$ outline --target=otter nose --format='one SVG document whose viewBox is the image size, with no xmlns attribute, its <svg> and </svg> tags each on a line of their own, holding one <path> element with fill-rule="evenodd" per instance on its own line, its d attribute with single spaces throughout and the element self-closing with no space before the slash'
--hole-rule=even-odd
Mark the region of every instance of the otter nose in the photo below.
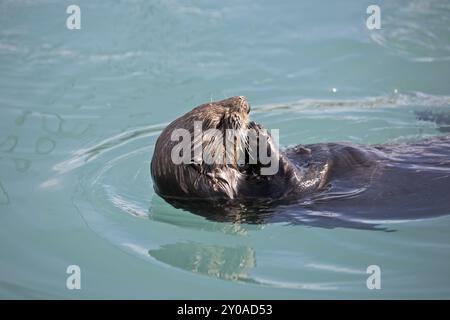
<svg viewBox="0 0 450 320">
<path fill-rule="evenodd" d="M 236 98 L 238 98 L 240 106 L 246 109 L 248 115 L 250 112 L 251 108 L 245 96 L 239 96 Z"/>
</svg>

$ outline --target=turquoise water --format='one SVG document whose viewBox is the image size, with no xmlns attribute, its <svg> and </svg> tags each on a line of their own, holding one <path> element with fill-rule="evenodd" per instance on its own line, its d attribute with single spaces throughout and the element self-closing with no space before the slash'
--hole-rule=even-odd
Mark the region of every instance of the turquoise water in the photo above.
<svg viewBox="0 0 450 320">
<path fill-rule="evenodd" d="M 66 29 L 68 1 L 0 1 L 0 298 L 431 298 L 450 298 L 450 217 L 405 221 L 383 221 L 395 233 L 341 228 L 328 229 L 285 224 L 250 225 L 215 222 L 172 207 L 154 194 L 148 167 L 158 134 L 169 122 L 199 104 L 235 95 L 246 95 L 252 105 L 252 118 L 267 128 L 279 128 L 282 146 L 304 143 L 346 141 L 364 144 L 407 141 L 443 134 L 435 123 L 417 120 L 414 110 L 450 110 L 450 4 L 446 1 L 380 1 L 382 30 L 366 29 L 366 8 L 372 1 L 220 1 L 75 1 L 81 7 L 81 30 Z M 381 269 L 381 290 L 370 290 L 366 288 L 366 267 L 377 264 Z M 77 264 L 81 269 L 81 290 L 66 289 L 66 267 Z"/>
</svg>

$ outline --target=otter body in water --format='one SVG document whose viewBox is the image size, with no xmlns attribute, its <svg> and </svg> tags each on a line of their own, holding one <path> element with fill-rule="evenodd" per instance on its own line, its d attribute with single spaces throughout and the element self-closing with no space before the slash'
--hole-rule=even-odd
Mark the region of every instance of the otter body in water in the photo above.
<svg viewBox="0 0 450 320">
<path fill-rule="evenodd" d="M 244 97 L 235 97 L 199 106 L 171 123 L 162 133 L 157 141 L 151 164 L 151 170 L 155 191 L 167 201 L 177 207 L 221 221 L 242 221 L 259 223 L 271 221 L 280 221 L 332 227 L 339 226 L 366 228 L 366 221 L 402 220 L 436 216 L 447 214 L 450 203 L 448 192 L 450 188 L 450 136 L 443 136 L 408 144 L 366 146 L 343 143 L 325 143 L 294 147 L 281 152 L 272 138 L 260 125 L 249 121 L 250 106 Z M 258 142 L 265 141 L 264 145 L 258 144 L 257 148 L 265 150 L 276 163 L 277 170 L 271 174 L 261 174 L 267 165 L 262 163 L 258 153 L 252 163 L 248 139 L 246 135 L 249 129 L 257 133 Z M 188 161 L 176 164 L 173 160 L 174 151 L 180 142 L 172 133 L 178 129 L 184 129 L 190 141 L 191 150 L 183 155 Z M 195 148 L 199 147 L 213 154 L 234 159 L 230 162 L 207 163 L 195 157 Z M 226 149 L 228 128 L 236 133 L 230 138 L 234 144 L 232 149 Z M 211 128 L 223 133 L 219 139 L 208 133 Z M 200 123 L 201 135 L 195 137 L 195 123 Z M 237 160 L 239 154 L 246 159 L 243 163 Z"/>
</svg>

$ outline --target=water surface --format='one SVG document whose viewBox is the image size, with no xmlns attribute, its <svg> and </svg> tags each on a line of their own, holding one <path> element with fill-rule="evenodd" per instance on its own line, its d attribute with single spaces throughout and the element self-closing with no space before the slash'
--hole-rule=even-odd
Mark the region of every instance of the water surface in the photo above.
<svg viewBox="0 0 450 320">
<path fill-rule="evenodd" d="M 282 146 L 322 142 L 343 141 L 364 144 L 404 142 L 444 134 L 437 123 L 417 119 L 417 111 L 450 112 L 450 6 L 448 1 L 381 1 L 382 29 L 370 31 L 365 26 L 367 1 L 309 1 L 177 1 L 77 1 L 82 13 L 81 30 L 68 30 L 65 26 L 67 1 L 43 0 L 7 0 L 0 2 L 0 294 L 2 298 L 394 298 L 448 298 L 450 294 L 450 211 L 437 218 L 380 221 L 395 233 L 343 228 L 323 228 L 283 223 L 257 224 L 214 222 L 172 207 L 154 194 L 149 168 L 154 145 L 161 130 L 171 121 L 200 103 L 244 94 L 252 104 L 252 118 L 266 127 L 279 129 Z M 377 264 L 382 270 L 382 290 L 366 289 L 366 267 Z M 82 290 L 66 289 L 67 265 L 79 265 L 82 272 Z"/>
</svg>

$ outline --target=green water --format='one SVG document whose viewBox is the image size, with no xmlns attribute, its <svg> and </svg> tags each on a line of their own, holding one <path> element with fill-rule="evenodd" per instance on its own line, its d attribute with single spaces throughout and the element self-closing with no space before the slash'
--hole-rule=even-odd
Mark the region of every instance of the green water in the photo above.
<svg viewBox="0 0 450 320">
<path fill-rule="evenodd" d="M 246 95 L 252 105 L 252 118 L 266 127 L 279 129 L 282 146 L 304 143 L 344 141 L 366 144 L 404 141 L 442 134 L 435 123 L 417 120 L 414 110 L 450 110 L 450 6 L 448 1 L 380 1 L 382 30 L 366 29 L 366 8 L 372 1 L 178 1 L 75 1 L 81 7 L 81 30 L 66 29 L 66 8 L 72 1 L 2 1 L 0 5 L 0 298 L 425 298 L 450 298 L 450 216 L 412 221 L 385 221 L 385 225 L 396 232 L 318 228 L 284 224 L 252 225 L 214 222 L 174 208 L 154 194 L 148 169 L 155 141 L 166 124 L 198 104 L 235 95 Z M 81 290 L 66 289 L 67 266 L 78 265 L 81 269 Z M 368 290 L 366 269 L 370 264 L 381 267 L 381 290 Z"/>
</svg>

